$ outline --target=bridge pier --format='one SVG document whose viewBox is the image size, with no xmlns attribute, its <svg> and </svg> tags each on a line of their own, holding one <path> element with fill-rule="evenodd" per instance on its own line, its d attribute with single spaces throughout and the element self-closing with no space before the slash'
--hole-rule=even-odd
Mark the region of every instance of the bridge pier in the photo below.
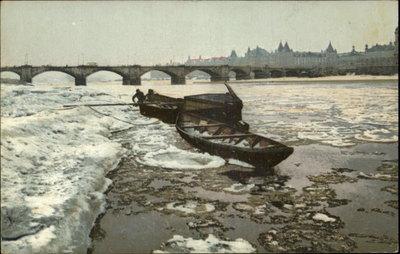
<svg viewBox="0 0 400 254">
<path fill-rule="evenodd" d="M 27 83 L 32 83 L 32 77 L 28 76 L 20 76 L 20 81 Z"/>
<path fill-rule="evenodd" d="M 271 74 L 269 72 L 257 71 L 258 72 L 254 72 L 254 79 L 258 79 L 269 78 L 271 77 Z"/>
<path fill-rule="evenodd" d="M 171 84 L 174 85 L 185 84 L 185 76 L 171 76 Z"/>
<path fill-rule="evenodd" d="M 141 78 L 139 77 L 135 77 L 123 76 L 123 85 L 141 85 Z"/>
<path fill-rule="evenodd" d="M 86 83 L 86 77 L 82 76 L 77 76 L 79 77 L 75 77 L 75 85 L 78 86 L 84 86 L 88 85 Z"/>
<path fill-rule="evenodd" d="M 300 76 L 300 72 L 297 70 L 288 70 L 285 72 L 285 76 L 288 77 L 298 77 Z"/>
<path fill-rule="evenodd" d="M 244 74 L 236 75 L 236 80 L 247 80 L 252 79 L 251 74 L 251 73 L 247 74 Z"/>
<path fill-rule="evenodd" d="M 130 78 L 125 76 L 123 76 L 122 82 L 123 80 L 122 84 L 125 85 L 130 85 Z"/>
<path fill-rule="evenodd" d="M 270 77 L 275 78 L 282 77 L 286 76 L 286 72 L 284 70 L 280 69 L 274 69 L 276 70 L 272 70 L 270 73 Z"/>
<path fill-rule="evenodd" d="M 32 72 L 31 67 L 27 66 L 24 66 L 21 70 L 20 81 L 22 81 L 28 83 L 32 83 Z"/>
<path fill-rule="evenodd" d="M 229 76 L 211 76 L 210 79 L 211 82 L 224 81 L 229 81 Z"/>
</svg>

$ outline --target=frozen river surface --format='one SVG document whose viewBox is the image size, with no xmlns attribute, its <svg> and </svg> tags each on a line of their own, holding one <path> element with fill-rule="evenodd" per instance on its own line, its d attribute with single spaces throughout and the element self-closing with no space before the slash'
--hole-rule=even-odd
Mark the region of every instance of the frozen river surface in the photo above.
<svg viewBox="0 0 400 254">
<path fill-rule="evenodd" d="M 227 162 L 221 158 L 202 153 L 192 148 L 180 139 L 173 126 L 141 116 L 133 107 L 79 107 L 68 109 L 62 108 L 61 104 L 82 103 L 129 102 L 134 88 L 107 83 L 80 87 L 61 85 L 16 86 L 1 84 L 1 162 L 2 250 L 10 253 L 77 252 L 84 253 L 91 244 L 90 231 L 93 241 L 91 251 L 99 253 L 134 251 L 141 252 L 160 251 L 224 251 L 233 252 L 270 251 L 359 251 L 374 250 L 390 251 L 397 249 L 397 218 L 398 212 L 397 187 L 398 91 L 396 81 L 382 82 L 363 82 L 270 84 L 266 83 L 232 84 L 234 89 L 244 102 L 243 117 L 251 126 L 251 130 L 295 147 L 295 153 L 276 168 L 278 177 L 252 175 L 252 170 L 235 161 Z M 226 91 L 222 84 L 194 84 L 182 86 L 170 86 L 162 84 L 144 84 L 143 90 L 150 88 L 164 94 L 179 97 L 191 94 Z M 105 211 L 104 217 L 95 223 L 96 216 Z M 111 191 L 105 196 L 108 187 Z"/>
</svg>

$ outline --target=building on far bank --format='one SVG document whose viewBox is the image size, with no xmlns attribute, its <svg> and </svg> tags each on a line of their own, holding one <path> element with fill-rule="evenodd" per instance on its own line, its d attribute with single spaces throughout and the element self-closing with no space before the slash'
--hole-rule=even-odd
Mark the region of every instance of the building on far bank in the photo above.
<svg viewBox="0 0 400 254">
<path fill-rule="evenodd" d="M 186 62 L 184 63 L 187 65 L 224 65 L 230 59 L 227 57 L 221 56 L 219 57 L 203 58 L 200 54 L 199 58 L 195 58 L 193 59 L 189 56 Z"/>
<path fill-rule="evenodd" d="M 188 58 L 184 65 L 211 65 L 266 66 L 277 68 L 324 68 L 353 69 L 371 67 L 383 67 L 391 66 L 391 69 L 398 64 L 398 28 L 395 29 L 395 38 L 394 43 L 390 42 L 382 45 L 378 44 L 372 46 L 366 45 L 362 51 L 357 51 L 353 45 L 351 51 L 344 53 L 338 53 L 330 41 L 326 48 L 320 52 L 305 52 L 295 51 L 289 46 L 288 41 L 284 43 L 280 42 L 276 50 L 270 52 L 258 46 L 254 49 L 248 48 L 246 53 L 242 57 L 237 55 L 236 51 L 233 49 L 228 57 L 218 57 L 202 58 L 200 55 L 199 58 Z"/>
</svg>

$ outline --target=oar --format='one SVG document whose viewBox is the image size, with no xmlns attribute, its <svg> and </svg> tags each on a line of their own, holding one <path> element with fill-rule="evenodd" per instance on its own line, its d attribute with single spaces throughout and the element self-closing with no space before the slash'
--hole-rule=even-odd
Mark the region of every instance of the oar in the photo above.
<svg viewBox="0 0 400 254">
<path fill-rule="evenodd" d="M 153 104 L 166 105 L 170 105 L 174 106 L 174 105 L 178 106 L 179 105 L 178 103 L 160 102 L 155 102 L 157 103 L 151 102 L 145 102 L 141 103 L 117 103 L 93 104 L 71 104 L 63 105 L 63 107 L 68 107 L 87 106 L 130 106 L 128 105 L 133 106 L 146 105 Z"/>
<path fill-rule="evenodd" d="M 132 106 L 136 106 L 141 105 L 138 103 L 110 103 L 106 104 L 71 104 L 63 105 L 63 107 L 69 107 L 86 106 L 126 106 L 130 105 Z"/>
</svg>

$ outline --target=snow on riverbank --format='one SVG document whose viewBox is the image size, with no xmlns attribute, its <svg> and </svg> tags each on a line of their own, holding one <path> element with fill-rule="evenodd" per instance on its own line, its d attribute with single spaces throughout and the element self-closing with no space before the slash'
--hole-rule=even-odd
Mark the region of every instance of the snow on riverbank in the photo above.
<svg viewBox="0 0 400 254">
<path fill-rule="evenodd" d="M 104 209 L 104 193 L 111 181 L 105 178 L 106 172 L 116 167 L 124 152 L 120 144 L 109 140 L 110 131 L 128 127 L 128 124 L 97 113 L 86 107 L 78 107 L 70 109 L 62 109 L 61 104 L 85 102 L 117 102 L 114 97 L 87 87 L 81 88 L 42 86 L 1 85 L 1 179 L 2 193 L 1 197 L 2 235 L 1 249 L 6 253 L 29 253 L 64 252 L 85 253 L 90 242 L 89 234 L 95 219 Z M 131 111 L 128 107 L 115 107 L 107 110 L 112 114 L 127 121 L 138 116 L 136 112 Z"/>
</svg>

